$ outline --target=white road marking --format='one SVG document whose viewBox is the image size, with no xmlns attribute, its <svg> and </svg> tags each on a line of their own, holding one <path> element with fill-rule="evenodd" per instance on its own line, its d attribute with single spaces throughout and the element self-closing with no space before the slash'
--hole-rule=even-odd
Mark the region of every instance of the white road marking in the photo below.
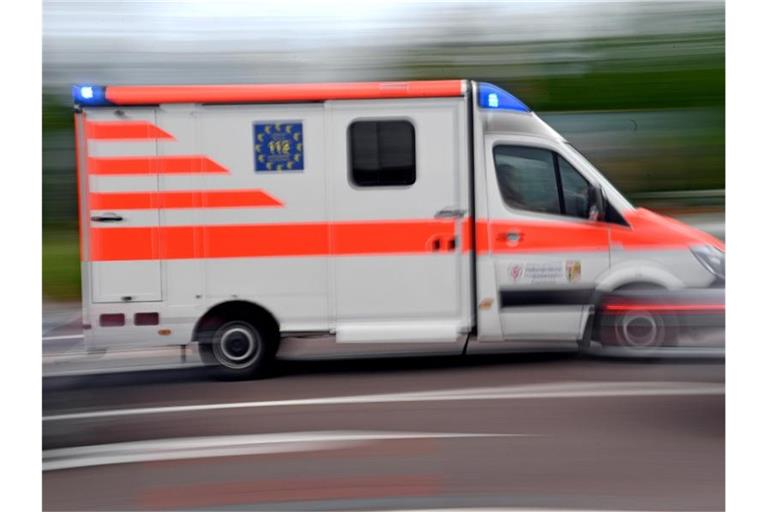
<svg viewBox="0 0 768 512">
<path fill-rule="evenodd" d="M 41 339 L 44 341 L 67 340 L 65 339 L 83 339 L 85 335 L 79 334 L 81 335 L 71 335 L 49 336 L 45 336 Z"/>
<path fill-rule="evenodd" d="M 540 399 L 549 398 L 584 398 L 707 395 L 722 395 L 725 391 L 723 383 L 669 382 L 639 382 L 571 382 L 480 388 L 351 396 L 225 403 L 105 410 L 44 416 L 42 421 L 54 421 L 88 419 L 141 415 L 196 412 L 235 409 L 295 406 L 364 404 L 410 402 L 426 402 L 468 400 Z"/>
<path fill-rule="evenodd" d="M 79 377 L 128 372 L 136 372 L 152 370 L 170 370 L 196 368 L 203 366 L 194 362 L 180 363 L 160 363 L 152 365 L 132 366 L 117 366 L 94 369 L 84 370 L 77 369 L 73 370 L 59 370 L 55 369 L 51 370 L 45 368 L 43 378 Z M 73 359 L 68 359 L 60 358 L 51 362 L 46 356 L 45 364 L 54 365 L 71 363 Z M 77 362 L 85 362 L 89 361 L 85 355 L 75 360 Z"/>
<path fill-rule="evenodd" d="M 187 459 L 328 450 L 359 446 L 378 441 L 413 439 L 445 439 L 491 437 L 518 437 L 524 434 L 443 433 L 417 432 L 337 431 L 318 431 L 288 433 L 177 438 L 54 449 L 43 451 L 43 471 L 58 470 L 116 464 Z"/>
</svg>

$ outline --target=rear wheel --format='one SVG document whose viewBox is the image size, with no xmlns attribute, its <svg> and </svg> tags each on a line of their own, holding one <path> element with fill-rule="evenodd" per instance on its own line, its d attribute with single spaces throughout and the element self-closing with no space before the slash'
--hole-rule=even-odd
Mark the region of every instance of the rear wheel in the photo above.
<svg viewBox="0 0 768 512">
<path fill-rule="evenodd" d="M 214 377 L 225 379 L 240 379 L 264 377 L 274 354 L 274 340 L 268 331 L 246 320 L 228 320 L 213 323 L 206 331 L 201 342 L 200 351 L 202 359 L 208 366 Z"/>
</svg>

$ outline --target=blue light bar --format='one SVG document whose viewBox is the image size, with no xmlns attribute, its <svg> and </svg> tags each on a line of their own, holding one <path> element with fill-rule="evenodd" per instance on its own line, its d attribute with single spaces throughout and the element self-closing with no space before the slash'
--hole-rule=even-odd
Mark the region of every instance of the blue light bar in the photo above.
<svg viewBox="0 0 768 512">
<path fill-rule="evenodd" d="M 524 112 L 530 112 L 530 108 L 517 98 L 508 92 L 490 83 L 478 83 L 478 104 L 480 108 L 500 110 L 510 110 Z"/>
<path fill-rule="evenodd" d="M 72 86 L 72 92 L 74 103 L 78 105 L 95 106 L 100 106 L 113 105 L 106 97 L 106 87 L 102 86 L 86 84 L 81 84 Z"/>
</svg>

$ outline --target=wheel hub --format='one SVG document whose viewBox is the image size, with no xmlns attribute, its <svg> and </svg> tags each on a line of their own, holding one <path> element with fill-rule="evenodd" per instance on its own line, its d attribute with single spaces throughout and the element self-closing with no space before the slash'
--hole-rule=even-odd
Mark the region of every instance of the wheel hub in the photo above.
<svg viewBox="0 0 768 512">
<path fill-rule="evenodd" d="M 635 312 L 623 315 L 617 327 L 620 335 L 627 345 L 637 347 L 648 347 L 658 344 L 661 334 L 661 327 L 654 316 L 647 312 Z"/>
<path fill-rule="evenodd" d="M 253 334 L 246 329 L 241 327 L 232 327 L 223 333 L 221 337 L 220 345 L 222 353 L 226 358 L 234 362 L 240 362 L 246 360 L 255 352 L 256 344 Z"/>
</svg>

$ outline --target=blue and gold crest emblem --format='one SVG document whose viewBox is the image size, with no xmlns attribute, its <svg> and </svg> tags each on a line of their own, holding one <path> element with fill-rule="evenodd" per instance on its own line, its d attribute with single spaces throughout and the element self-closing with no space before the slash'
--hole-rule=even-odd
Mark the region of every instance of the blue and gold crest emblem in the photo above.
<svg viewBox="0 0 768 512">
<path fill-rule="evenodd" d="M 301 122 L 272 122 L 270 123 L 254 123 L 253 127 L 255 159 L 255 168 L 256 172 L 267 171 L 277 172 L 294 171 L 302 171 L 304 167 L 304 160 L 303 151 L 304 147 L 303 134 L 303 127 Z"/>
</svg>

